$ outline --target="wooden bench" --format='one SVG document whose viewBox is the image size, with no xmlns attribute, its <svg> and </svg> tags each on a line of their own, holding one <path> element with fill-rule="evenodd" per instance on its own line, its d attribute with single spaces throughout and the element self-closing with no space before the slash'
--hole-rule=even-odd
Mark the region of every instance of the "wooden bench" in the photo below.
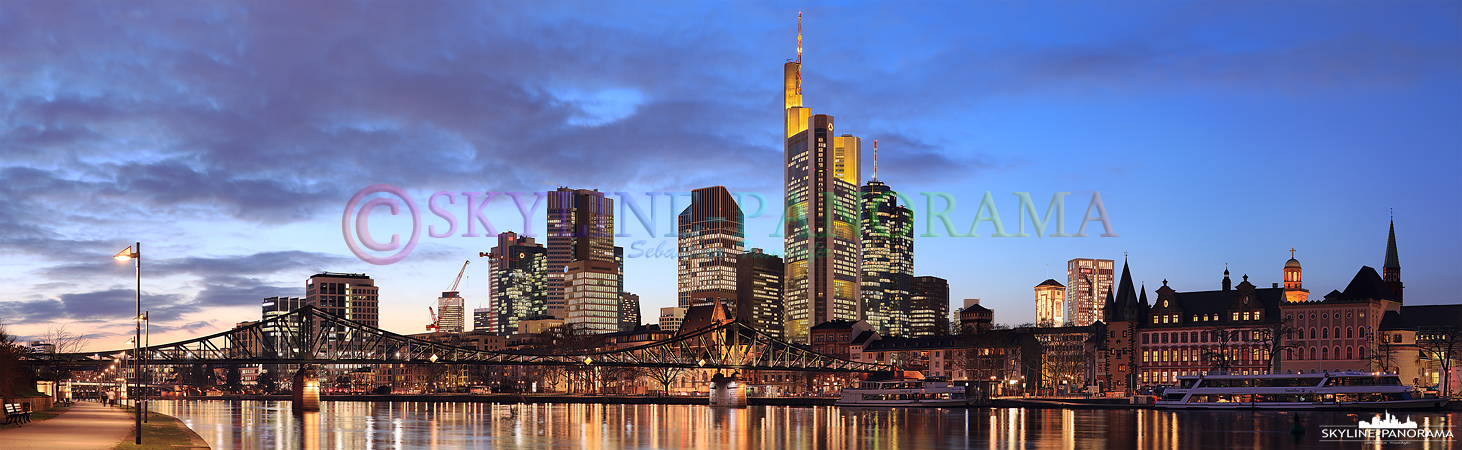
<svg viewBox="0 0 1462 450">
<path fill-rule="evenodd" d="M 31 422 L 30 416 L 30 412 L 23 409 L 21 405 L 17 403 L 9 403 L 4 405 L 5 417 L 5 424 L 14 423 L 19 424 Z"/>
</svg>

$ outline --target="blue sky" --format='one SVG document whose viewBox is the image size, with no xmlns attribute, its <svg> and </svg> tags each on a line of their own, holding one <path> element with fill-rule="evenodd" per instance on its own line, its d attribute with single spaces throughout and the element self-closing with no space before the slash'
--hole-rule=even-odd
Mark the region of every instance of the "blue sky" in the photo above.
<svg viewBox="0 0 1462 450">
<path fill-rule="evenodd" d="M 16 334 L 31 335 L 57 325 L 96 335 L 93 348 L 120 347 L 132 305 L 131 269 L 108 258 L 136 240 L 144 244 L 144 299 L 158 340 L 200 335 L 258 318 L 258 302 L 267 295 L 303 295 L 303 280 L 316 271 L 366 272 L 381 285 L 383 326 L 401 332 L 421 331 L 433 300 L 470 258 L 464 293 L 470 308 L 486 302 L 488 237 L 423 238 L 411 255 L 394 265 L 372 266 L 350 252 L 341 233 L 342 211 L 353 194 L 374 183 L 402 187 L 421 209 L 424 226 L 446 227 L 425 205 L 433 191 L 459 192 L 450 209 L 466 227 L 462 192 L 545 191 L 561 185 L 628 193 L 682 192 L 715 184 L 781 202 L 781 63 L 795 56 L 796 13 L 804 12 L 804 94 L 814 112 L 836 116 L 838 132 L 879 140 L 879 178 L 914 200 L 919 231 L 927 222 L 923 192 L 953 195 L 955 229 L 967 232 L 984 192 L 990 192 L 1008 230 L 1015 229 L 1016 192 L 1029 192 L 1042 211 L 1054 192 L 1067 192 L 1067 228 L 1073 233 L 1093 192 L 1100 192 L 1118 238 L 1089 223 L 1086 238 L 990 237 L 992 226 L 982 222 L 977 237 L 917 237 L 916 273 L 950 279 L 952 299 L 979 298 L 1006 324 L 1034 320 L 1032 287 L 1049 276 L 1064 282 L 1064 261 L 1074 257 L 1130 258 L 1134 279 L 1155 289 L 1165 279 L 1179 291 L 1217 289 L 1225 266 L 1261 286 L 1280 281 L 1282 265 L 1295 246 L 1312 293 L 1341 289 L 1362 265 L 1381 265 L 1389 211 L 1394 207 L 1408 304 L 1457 303 L 1447 275 L 1460 240 L 1444 228 L 1458 220 L 1456 170 L 1462 133 L 1462 3 L 1448 2 L 1058 2 L 682 3 L 660 2 L 354 3 L 0 2 L 0 253 L 0 317 Z M 627 290 L 641 294 L 646 316 L 674 303 L 674 258 L 634 258 L 626 265 Z M 622 215 L 619 245 L 648 250 L 675 244 Z M 773 212 L 748 221 L 748 245 L 781 250 Z M 523 227 L 509 198 L 498 198 L 485 213 L 499 231 Z M 410 218 L 372 214 L 375 240 L 410 234 Z M 668 197 L 660 195 L 658 232 L 665 233 L 673 219 Z"/>
</svg>

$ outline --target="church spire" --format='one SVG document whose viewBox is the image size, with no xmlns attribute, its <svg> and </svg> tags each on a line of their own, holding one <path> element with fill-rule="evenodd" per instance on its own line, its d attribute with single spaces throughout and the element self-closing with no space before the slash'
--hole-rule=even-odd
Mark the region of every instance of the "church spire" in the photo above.
<svg viewBox="0 0 1462 450">
<path fill-rule="evenodd" d="M 1394 217 L 1390 222 L 1390 226 L 1385 261 L 1383 265 L 1383 280 L 1392 290 L 1398 302 L 1403 300 L 1402 293 L 1404 286 L 1401 280 L 1401 269 L 1399 261 L 1394 226 Z"/>
</svg>

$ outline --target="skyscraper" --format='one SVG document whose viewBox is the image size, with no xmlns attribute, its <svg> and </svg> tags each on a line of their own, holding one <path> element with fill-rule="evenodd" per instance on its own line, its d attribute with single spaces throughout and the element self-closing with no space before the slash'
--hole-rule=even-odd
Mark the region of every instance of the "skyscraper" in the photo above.
<svg viewBox="0 0 1462 450">
<path fill-rule="evenodd" d="M 913 337 L 924 337 L 946 335 L 950 329 L 949 320 L 949 288 L 947 280 L 932 276 L 920 276 L 911 278 L 910 289 L 910 320 L 909 335 Z"/>
<path fill-rule="evenodd" d="M 569 263 L 580 261 L 596 261 L 614 263 L 614 201 L 596 190 L 573 189 L 562 187 L 548 193 L 547 226 L 547 314 L 559 318 L 565 318 L 566 301 L 564 287 L 565 270 Z"/>
<path fill-rule="evenodd" d="M 379 327 L 378 290 L 371 278 L 364 274 L 323 272 L 312 276 L 307 280 L 305 305 L 313 306 L 324 312 L 372 327 Z"/>
<path fill-rule="evenodd" d="M 1078 258 L 1068 260 L 1068 281 L 1066 285 L 1067 321 L 1069 326 L 1087 326 L 1101 319 L 1103 315 L 1104 295 L 1113 288 L 1113 281 L 1114 264 L 1113 260 Z"/>
<path fill-rule="evenodd" d="M 276 297 L 267 297 L 262 303 L 262 319 L 265 320 L 294 311 L 304 306 L 305 302 L 303 298 L 295 297 Z"/>
<path fill-rule="evenodd" d="M 778 338 L 784 337 L 784 312 L 782 301 L 784 264 L 781 258 L 763 253 L 761 249 L 755 248 L 739 256 L 736 262 L 736 308 L 731 311 L 736 320 Z"/>
<path fill-rule="evenodd" d="M 374 280 L 364 274 L 322 272 L 307 279 L 306 288 L 305 305 L 317 308 L 322 312 L 330 314 L 371 327 L 379 327 L 378 288 L 374 284 Z M 353 329 L 342 325 L 326 329 L 323 324 L 315 323 L 315 329 L 321 331 L 326 339 L 349 343 L 358 339 Z"/>
<path fill-rule="evenodd" d="M 297 297 L 276 297 L 265 298 L 262 304 L 262 321 L 268 321 L 276 317 L 288 314 L 304 306 L 305 299 Z M 277 346 L 289 341 L 287 336 L 293 336 L 295 331 L 299 329 L 300 321 L 294 320 L 283 322 L 267 325 L 263 331 L 267 338 Z"/>
<path fill-rule="evenodd" d="M 744 251 L 744 224 L 743 213 L 728 191 L 722 185 L 692 190 L 691 203 L 678 217 L 678 306 L 687 308 L 718 303 L 734 312 L 737 296 L 737 259 Z"/>
<path fill-rule="evenodd" d="M 861 188 L 862 212 L 861 216 L 862 242 L 861 287 L 864 315 L 873 330 L 886 337 L 907 337 L 909 332 L 909 283 L 913 273 L 913 217 L 911 209 L 898 205 L 897 193 L 877 179 L 875 141 L 875 165 L 873 179 Z"/>
<path fill-rule="evenodd" d="M 1034 287 L 1036 308 L 1036 323 L 1041 326 L 1062 327 L 1066 325 L 1067 320 L 1066 315 L 1065 286 L 1053 279 L 1048 279 Z"/>
<path fill-rule="evenodd" d="M 639 295 L 627 292 L 621 292 L 620 297 L 619 322 L 619 331 L 631 331 L 636 327 L 641 325 L 641 311 Z"/>
<path fill-rule="evenodd" d="M 801 75 L 801 39 L 799 22 L 798 59 L 784 64 L 785 184 L 785 303 L 787 320 L 786 331 L 788 339 L 806 343 L 811 326 L 831 320 L 863 320 L 859 266 L 861 250 L 858 211 L 860 174 L 859 169 L 860 139 L 851 135 L 835 135 L 833 116 L 811 114 L 810 109 L 803 106 Z"/>
<path fill-rule="evenodd" d="M 564 318 L 565 325 L 577 324 L 593 334 L 613 333 L 619 330 L 620 323 L 621 299 L 616 264 L 612 261 L 579 260 L 568 264 L 564 276 L 565 313 Z"/>
<path fill-rule="evenodd" d="M 437 298 L 437 310 L 439 331 L 449 333 L 459 333 L 465 331 L 465 308 L 464 301 L 459 292 L 453 291 L 442 292 L 442 297 Z"/>
<path fill-rule="evenodd" d="M 491 289 L 492 293 L 490 331 L 509 334 L 518 332 L 518 322 L 531 317 L 547 314 L 547 274 L 548 254 L 545 248 L 535 242 L 533 238 L 520 236 L 512 231 L 498 234 L 498 244 L 490 250 Z"/>
<path fill-rule="evenodd" d="M 473 308 L 473 330 L 475 331 L 494 332 L 493 323 L 494 316 L 492 308 Z"/>
</svg>

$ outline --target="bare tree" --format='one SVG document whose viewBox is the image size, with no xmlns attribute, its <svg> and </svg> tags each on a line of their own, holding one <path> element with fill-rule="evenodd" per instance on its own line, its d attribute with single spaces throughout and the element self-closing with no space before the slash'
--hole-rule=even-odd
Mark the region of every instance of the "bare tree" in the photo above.
<svg viewBox="0 0 1462 450">
<path fill-rule="evenodd" d="M 1396 354 L 1396 346 L 1385 332 L 1371 332 L 1366 335 L 1367 341 L 1365 345 L 1370 350 L 1366 357 L 1373 367 L 1384 373 L 1390 373 L 1396 366 L 1394 359 Z"/>
<path fill-rule="evenodd" d="M 1458 356 L 1458 351 L 1462 349 L 1462 326 L 1456 325 L 1448 325 L 1437 327 L 1429 327 L 1417 332 L 1417 341 L 1420 351 L 1430 359 L 1437 361 L 1439 371 L 1440 385 L 1439 394 L 1445 398 L 1450 398 L 1451 394 L 1450 377 L 1450 369 Z"/>
<path fill-rule="evenodd" d="M 1204 332 L 1209 334 L 1209 341 L 1217 347 L 1205 349 L 1201 355 L 1203 359 L 1209 362 L 1214 370 L 1227 371 L 1233 366 L 1233 357 L 1231 349 L 1238 340 L 1236 335 L 1239 331 L 1223 326 L 1215 326 Z"/>
<path fill-rule="evenodd" d="M 1281 373 L 1280 365 L 1283 359 L 1279 357 L 1285 351 L 1299 348 L 1298 341 L 1287 341 L 1297 333 L 1303 333 L 1301 329 L 1293 325 L 1292 319 L 1287 319 L 1278 323 L 1271 324 L 1263 328 L 1252 331 L 1253 341 L 1257 342 L 1265 348 L 1268 360 L 1266 365 L 1272 373 Z"/>
<path fill-rule="evenodd" d="M 66 329 L 65 324 L 57 326 L 52 326 L 39 336 L 39 340 L 53 345 L 56 353 L 77 353 L 82 351 L 86 347 L 90 340 L 89 336 L 82 334 L 75 334 Z"/>
<path fill-rule="evenodd" d="M 655 367 L 646 369 L 646 375 L 651 379 L 661 384 L 663 388 L 663 392 L 668 393 L 670 385 L 683 373 L 685 369 L 676 367 Z"/>
</svg>

